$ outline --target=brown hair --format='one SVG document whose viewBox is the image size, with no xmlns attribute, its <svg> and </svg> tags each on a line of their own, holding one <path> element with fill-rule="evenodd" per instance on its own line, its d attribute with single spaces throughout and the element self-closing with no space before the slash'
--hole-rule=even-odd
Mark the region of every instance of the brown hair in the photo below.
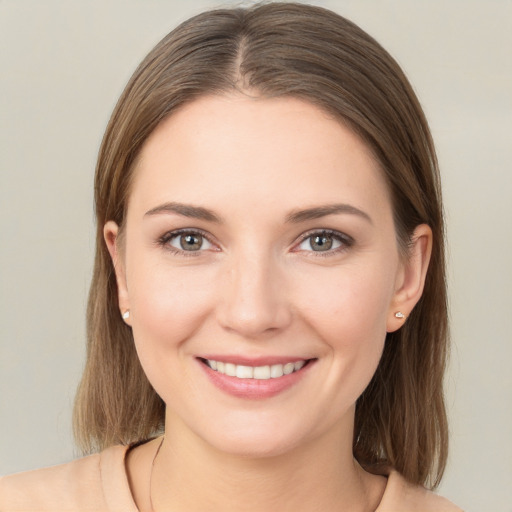
<svg viewBox="0 0 512 512">
<path fill-rule="evenodd" d="M 365 141 L 378 160 L 391 190 L 398 244 L 405 252 L 415 227 L 424 222 L 431 227 L 435 241 L 423 295 L 403 327 L 387 336 L 384 352 L 375 376 L 356 404 L 354 455 L 369 471 L 382 464 L 392 466 L 412 482 L 436 486 L 440 481 L 447 458 L 447 427 L 442 385 L 447 353 L 447 311 L 441 195 L 436 157 L 427 122 L 414 92 L 397 63 L 374 39 L 348 20 L 326 9 L 295 3 L 271 3 L 248 8 L 223 9 L 206 12 L 184 22 L 161 41 L 142 62 L 127 85 L 111 117 L 100 149 L 95 180 L 95 201 L 97 221 L 96 257 L 87 315 L 88 335 L 87 362 L 75 405 L 75 431 L 78 443 L 86 453 L 117 443 L 132 443 L 149 438 L 163 428 L 164 404 L 148 382 L 134 349 L 131 329 L 124 324 L 119 313 L 116 282 L 111 260 L 103 239 L 103 225 L 110 219 L 123 226 L 131 177 L 140 148 L 159 123 L 179 107 L 203 95 L 250 89 L 262 97 L 294 96 L 315 104 L 351 127 Z"/>
</svg>

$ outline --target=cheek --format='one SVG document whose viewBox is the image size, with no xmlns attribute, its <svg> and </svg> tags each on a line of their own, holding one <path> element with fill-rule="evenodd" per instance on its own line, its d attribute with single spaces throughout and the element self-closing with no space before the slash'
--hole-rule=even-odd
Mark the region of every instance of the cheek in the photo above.
<svg viewBox="0 0 512 512">
<path fill-rule="evenodd" d="M 307 282 L 302 279 L 294 292 L 302 304 L 300 308 L 304 312 L 308 320 L 318 330 L 325 333 L 326 338 L 344 343 L 360 338 L 364 338 L 370 333 L 380 333 L 385 335 L 388 312 L 394 290 L 393 271 L 389 272 L 363 265 L 357 265 L 336 269 L 322 269 L 308 276 Z"/>
<path fill-rule="evenodd" d="M 195 393 L 193 386 L 194 378 L 187 378 L 186 374 L 190 371 L 190 366 L 185 364 L 194 347 L 189 341 L 207 316 L 212 304 L 211 291 L 205 284 L 204 273 L 194 272 L 191 268 L 178 269 L 160 265 L 138 265 L 138 271 L 131 274 L 130 303 L 132 313 L 132 328 L 136 348 L 141 365 L 149 381 L 166 404 L 174 404 L 175 408 L 183 398 Z"/>
<path fill-rule="evenodd" d="M 142 351 L 151 349 L 155 353 L 155 357 L 172 347 L 178 347 L 191 336 L 211 309 L 212 299 L 212 291 L 206 284 L 210 281 L 203 270 L 199 271 L 192 267 L 184 268 L 176 268 L 159 263 L 154 265 L 142 264 L 134 266 L 137 270 L 128 275 L 129 283 L 130 304 L 132 312 L 132 321 L 134 336 L 137 345 Z"/>
<path fill-rule="evenodd" d="M 347 399 L 349 404 L 355 402 L 371 380 L 380 360 L 386 336 L 386 324 L 394 283 L 389 273 L 368 265 L 361 267 L 344 268 L 337 272 L 317 272 L 314 280 L 315 286 L 306 286 L 306 282 L 297 291 L 297 296 L 308 297 L 308 301 L 303 303 L 304 318 L 310 329 L 321 338 L 330 364 L 324 384 L 327 388 L 337 390 L 338 395 L 332 400 L 340 400 L 339 407 L 343 408 Z"/>
</svg>

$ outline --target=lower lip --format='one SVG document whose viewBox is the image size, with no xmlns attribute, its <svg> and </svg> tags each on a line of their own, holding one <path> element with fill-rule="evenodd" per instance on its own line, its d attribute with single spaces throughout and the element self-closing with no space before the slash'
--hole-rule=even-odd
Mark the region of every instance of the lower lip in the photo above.
<svg viewBox="0 0 512 512">
<path fill-rule="evenodd" d="M 200 361 L 198 361 L 203 370 L 212 383 L 218 388 L 226 393 L 239 398 L 254 399 L 263 399 L 275 396 L 287 390 L 299 382 L 306 374 L 315 361 L 311 360 L 303 368 L 290 374 L 278 378 L 264 379 L 242 379 L 226 375 L 212 369 L 207 365 Z"/>
</svg>

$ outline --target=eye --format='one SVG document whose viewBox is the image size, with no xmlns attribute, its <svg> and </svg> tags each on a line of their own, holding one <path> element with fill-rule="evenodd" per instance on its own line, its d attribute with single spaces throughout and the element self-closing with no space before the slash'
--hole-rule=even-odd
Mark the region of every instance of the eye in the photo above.
<svg viewBox="0 0 512 512">
<path fill-rule="evenodd" d="M 179 251 L 192 252 L 196 252 L 204 250 L 208 250 L 213 247 L 212 243 L 201 233 L 193 231 L 182 231 L 180 232 L 168 233 L 161 242 Z"/>
<path fill-rule="evenodd" d="M 334 252 L 338 249 L 350 246 L 352 241 L 348 236 L 338 233 L 327 231 L 322 231 L 304 235 L 302 242 L 296 248 L 301 251 L 323 252 L 327 252 L 329 251 Z"/>
</svg>

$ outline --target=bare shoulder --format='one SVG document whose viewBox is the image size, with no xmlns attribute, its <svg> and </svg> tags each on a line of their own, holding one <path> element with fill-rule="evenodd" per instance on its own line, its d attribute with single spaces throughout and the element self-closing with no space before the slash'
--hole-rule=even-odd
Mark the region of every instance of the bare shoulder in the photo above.
<svg viewBox="0 0 512 512">
<path fill-rule="evenodd" d="M 104 504 L 102 492 L 100 465 L 100 455 L 96 454 L 76 460 L 70 463 L 6 476 L 0 478 L 0 511 L 44 511 L 101 509 Z"/>
<path fill-rule="evenodd" d="M 447 499 L 436 494 L 428 490 L 421 486 L 412 484 L 408 482 L 396 471 L 392 471 L 388 478 L 388 483 L 382 500 L 376 512 L 464 512 L 459 507 L 455 505 Z"/>
</svg>

